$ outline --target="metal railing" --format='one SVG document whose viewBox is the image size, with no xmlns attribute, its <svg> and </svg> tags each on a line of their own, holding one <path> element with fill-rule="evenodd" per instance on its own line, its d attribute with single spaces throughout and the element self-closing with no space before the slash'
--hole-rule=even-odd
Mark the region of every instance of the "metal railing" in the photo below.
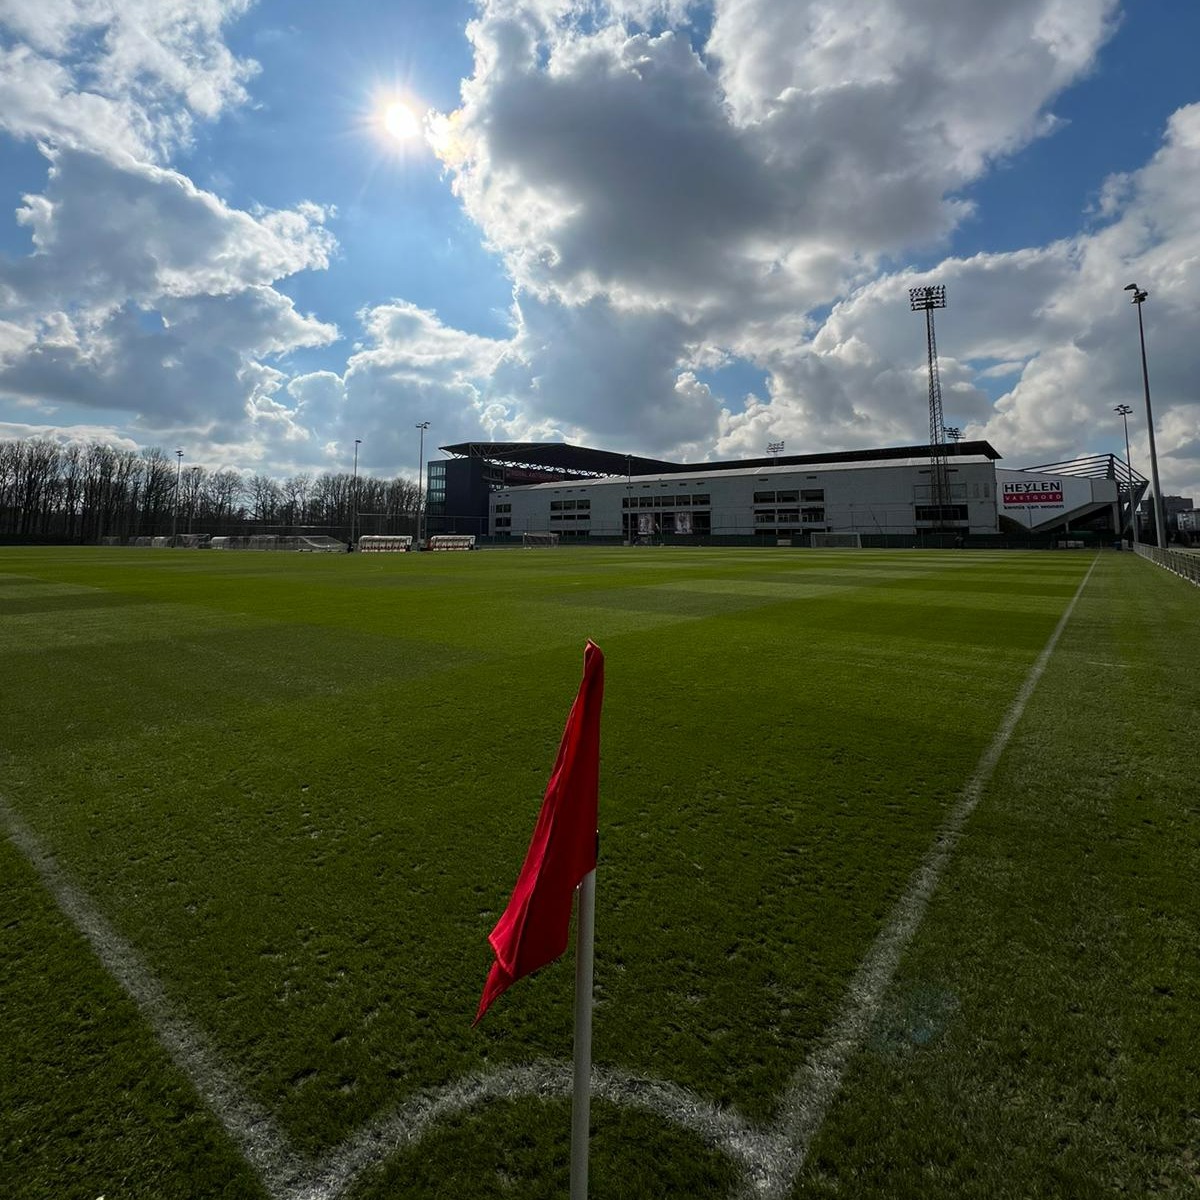
<svg viewBox="0 0 1200 1200">
<path fill-rule="evenodd" d="M 1200 555 L 1173 550 L 1138 543 L 1135 547 L 1136 552 L 1143 557 L 1195 584 L 1200 587 Z"/>
</svg>

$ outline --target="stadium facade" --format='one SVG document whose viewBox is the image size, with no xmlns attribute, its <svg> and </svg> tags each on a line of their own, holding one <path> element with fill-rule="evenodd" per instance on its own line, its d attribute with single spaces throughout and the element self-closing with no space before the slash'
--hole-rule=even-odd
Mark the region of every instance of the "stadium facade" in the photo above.
<svg viewBox="0 0 1200 1200">
<path fill-rule="evenodd" d="M 527 533 L 557 533 L 560 540 L 679 540 L 721 538 L 809 541 L 811 533 L 912 538 L 928 533 L 965 537 L 994 535 L 1018 527 L 1033 534 L 1086 527 L 1117 535 L 1147 483 L 1112 454 L 1016 470 L 998 469 L 999 453 L 985 440 L 939 446 L 947 462 L 948 502 L 939 510 L 932 501 L 930 446 L 914 446 L 686 464 L 557 443 L 467 443 L 440 448 L 449 457 L 428 463 L 428 531 L 466 533 L 520 541 Z"/>
</svg>

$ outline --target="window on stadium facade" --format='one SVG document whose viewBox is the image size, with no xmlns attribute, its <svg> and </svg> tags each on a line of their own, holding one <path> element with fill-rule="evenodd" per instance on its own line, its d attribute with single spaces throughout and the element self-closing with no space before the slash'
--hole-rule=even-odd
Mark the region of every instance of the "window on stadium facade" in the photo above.
<svg viewBox="0 0 1200 1200">
<path fill-rule="evenodd" d="M 915 521 L 968 521 L 968 505 L 915 505 Z"/>
</svg>

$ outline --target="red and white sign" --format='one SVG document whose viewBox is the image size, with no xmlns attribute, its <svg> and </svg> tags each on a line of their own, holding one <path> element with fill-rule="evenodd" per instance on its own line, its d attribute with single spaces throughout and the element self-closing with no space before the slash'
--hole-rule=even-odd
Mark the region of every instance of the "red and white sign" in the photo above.
<svg viewBox="0 0 1200 1200">
<path fill-rule="evenodd" d="M 1064 499 L 1062 479 L 1052 480 L 1047 479 L 1015 482 L 1002 482 L 1002 501 L 1004 505 L 1022 505 L 1048 504 L 1063 505 Z"/>
</svg>

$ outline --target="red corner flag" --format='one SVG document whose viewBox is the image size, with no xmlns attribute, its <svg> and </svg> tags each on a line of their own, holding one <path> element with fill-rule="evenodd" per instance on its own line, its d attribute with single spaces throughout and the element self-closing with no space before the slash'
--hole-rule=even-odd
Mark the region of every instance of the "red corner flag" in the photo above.
<svg viewBox="0 0 1200 1200">
<path fill-rule="evenodd" d="M 604 681 L 603 653 L 590 639 L 585 648 L 583 680 L 569 715 L 526 858 L 507 907 L 489 937 L 495 956 L 474 1023 L 479 1021 L 493 1001 L 515 981 L 560 957 L 567 948 L 573 892 L 582 879 L 595 868 L 598 818 L 599 735 Z"/>
</svg>

